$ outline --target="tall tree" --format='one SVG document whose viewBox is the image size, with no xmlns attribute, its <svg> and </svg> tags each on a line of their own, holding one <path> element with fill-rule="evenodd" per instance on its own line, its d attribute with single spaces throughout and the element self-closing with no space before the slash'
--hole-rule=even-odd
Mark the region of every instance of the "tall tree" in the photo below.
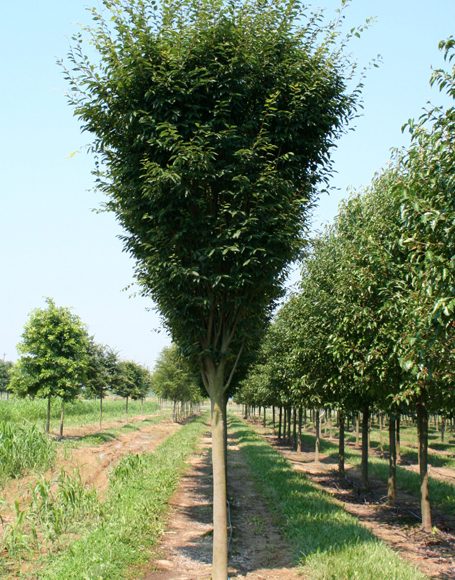
<svg viewBox="0 0 455 580">
<path fill-rule="evenodd" d="M 419 464 L 421 480 L 421 503 L 423 528 L 428 531 L 432 529 L 429 495 L 427 456 L 428 438 L 428 416 L 431 409 L 442 409 L 453 394 L 455 359 L 455 193 L 455 109 L 453 105 L 446 108 L 433 107 L 426 110 L 417 122 L 410 121 L 411 145 L 399 160 L 401 170 L 396 187 L 402 198 L 402 229 L 401 242 L 407 253 L 406 290 L 397 295 L 403 315 L 401 320 L 404 330 L 399 346 L 401 364 L 409 377 L 405 388 L 401 398 L 416 405 L 419 437 Z M 448 70 L 434 70 L 432 81 L 453 100 L 455 96 L 455 66 Z M 449 64 L 455 58 L 455 38 L 439 43 Z"/>
<path fill-rule="evenodd" d="M 33 310 L 26 324 L 18 348 L 21 357 L 13 368 L 11 390 L 20 397 L 28 396 L 48 399 L 45 431 L 49 434 L 51 402 L 52 398 L 58 397 L 61 401 L 60 437 L 63 433 L 64 403 L 74 400 L 81 388 L 87 367 L 88 333 L 81 320 L 67 308 L 57 306 L 52 299 L 48 298 L 46 308 Z"/>
<path fill-rule="evenodd" d="M 350 94 L 346 88 L 346 60 L 333 27 L 321 33 L 318 15 L 303 15 L 299 1 L 245 0 L 200 2 L 193 0 L 154 2 L 146 0 L 104 0 L 106 15 L 94 11 L 94 25 L 88 34 L 100 58 L 92 61 L 85 53 L 83 37 L 78 37 L 69 57 L 72 69 L 68 73 L 76 115 L 81 119 L 84 129 L 95 135 L 94 148 L 100 159 L 99 186 L 109 197 L 108 208 L 114 211 L 125 230 L 124 245 L 136 260 L 136 274 L 145 294 L 154 298 L 176 343 L 198 363 L 205 387 L 211 399 L 214 499 L 213 578 L 227 578 L 227 524 L 224 437 L 226 395 L 247 337 L 265 322 L 274 300 L 280 295 L 286 267 L 299 255 L 302 228 L 335 139 L 354 114 L 359 89 Z"/>
</svg>

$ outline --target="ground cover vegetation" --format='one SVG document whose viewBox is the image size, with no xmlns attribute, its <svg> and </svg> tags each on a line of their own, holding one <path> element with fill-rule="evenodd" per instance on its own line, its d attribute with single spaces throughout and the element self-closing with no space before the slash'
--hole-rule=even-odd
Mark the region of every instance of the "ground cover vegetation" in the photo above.
<svg viewBox="0 0 455 580">
<path fill-rule="evenodd" d="M 14 398 L 0 403 L 0 421 L 17 425 L 23 423 L 34 424 L 41 429 L 45 425 L 47 410 L 47 401 L 28 398 L 24 399 Z M 99 401 L 92 399 L 79 398 L 67 406 L 65 419 L 68 426 L 86 425 L 99 422 Z M 144 402 L 140 399 L 129 403 L 129 416 L 155 413 L 159 408 L 159 404 L 156 399 L 148 397 Z M 125 405 L 123 401 L 110 397 L 104 400 L 103 409 L 104 418 L 108 420 L 116 419 L 125 417 Z M 50 429 L 58 427 L 60 419 L 60 405 L 56 402 L 51 406 Z"/>
<path fill-rule="evenodd" d="M 352 516 L 347 513 L 340 504 L 313 484 L 303 475 L 295 472 L 290 464 L 279 452 L 275 450 L 250 428 L 238 419 L 232 419 L 233 432 L 239 443 L 241 451 L 246 457 L 259 491 L 275 514 L 280 527 L 294 549 L 296 558 L 305 576 L 316 579 L 361 578 L 371 578 L 380 577 L 416 580 L 425 577 L 412 566 L 404 561 L 385 544 L 376 538 Z"/>
<path fill-rule="evenodd" d="M 300 446 L 303 408 L 314 412 L 316 461 L 320 443 L 320 410 L 328 407 L 338 412 L 339 444 L 339 470 L 344 474 L 346 416 L 354 412 L 361 415 L 362 433 L 361 469 L 363 487 L 368 489 L 369 467 L 368 449 L 369 429 L 372 413 L 386 414 L 389 433 L 388 501 L 393 504 L 396 496 L 397 446 L 400 442 L 399 420 L 402 415 L 413 416 L 417 428 L 422 526 L 427 532 L 432 530 L 429 490 L 428 459 L 428 424 L 430 412 L 439 416 L 443 427 L 454 418 L 455 306 L 455 152 L 454 148 L 455 108 L 430 107 L 418 120 L 407 123 L 412 141 L 407 151 L 396 151 L 389 167 L 375 177 L 370 187 L 351 196 L 341 207 L 335 223 L 314 241 L 303 263 L 300 291 L 281 308 L 264 339 L 258 361 L 243 385 L 238 400 L 248 405 L 279 407 L 279 431 L 291 437 L 291 424 L 295 441 Z M 455 95 L 455 70 L 434 70 L 432 82 L 453 99 Z M 451 38 L 440 45 L 449 66 L 453 58 L 455 44 Z M 399 472 L 402 479 L 413 480 L 416 476 Z M 431 486 L 435 489 L 446 485 L 433 481 Z M 385 476 L 382 463 L 379 470 Z"/>
<path fill-rule="evenodd" d="M 26 471 L 31 470 L 39 470 L 43 471 L 50 467 L 54 462 L 56 450 L 55 445 L 41 430 L 34 425 L 28 425 L 24 424 L 16 425 L 6 422 L 0 421 L 0 488 L 7 479 L 19 477 Z"/>
<path fill-rule="evenodd" d="M 408 453 L 406 446 L 401 446 L 401 459 L 396 468 L 396 484 L 398 489 L 419 499 L 421 490 L 420 474 L 409 469 L 413 465 L 418 465 L 417 452 Z M 455 516 L 455 476 L 449 472 L 447 479 L 441 478 L 436 474 L 430 475 L 430 481 L 432 504 L 441 514 Z M 372 435 L 378 435 L 377 431 L 370 427 L 369 462 L 369 476 L 375 480 L 379 480 L 387 484 L 389 477 L 388 445 L 371 441 Z M 330 436 L 327 432 L 323 435 L 323 428 L 319 436 L 318 451 L 329 459 L 337 459 L 339 455 L 339 446 L 336 440 L 339 435 L 337 420 L 335 416 Z M 316 425 L 311 421 L 304 421 L 301 435 L 296 435 L 296 439 L 300 439 L 300 443 L 304 449 L 316 448 Z M 449 456 L 442 456 L 437 453 L 429 454 L 429 462 L 433 467 L 442 466 L 455 470 L 455 442 L 449 446 Z M 360 467 L 362 458 L 360 447 L 350 444 L 344 451 L 344 460 L 353 466 Z M 290 435 L 288 439 L 287 427 L 276 425 L 280 442 L 289 444 L 296 450 L 298 442 L 293 439 L 292 426 Z M 346 424 L 345 431 L 346 441 L 355 442 L 356 437 Z M 414 446 L 417 441 L 417 435 L 414 428 L 413 433 Z M 273 422 L 269 419 L 266 424 L 273 428 Z M 255 414 L 248 414 L 248 417 L 254 420 Z M 328 428 L 324 421 L 324 430 Z"/>
<path fill-rule="evenodd" d="M 279 3 L 248 0 L 229 2 L 171 2 L 104 0 L 102 12 L 93 10 L 93 26 L 75 39 L 66 71 L 75 113 L 86 130 L 94 135 L 93 149 L 98 156 L 98 186 L 108 197 L 107 208 L 115 213 L 124 230 L 125 247 L 136 261 L 136 274 L 145 295 L 153 297 L 176 344 L 197 366 L 212 404 L 214 500 L 213 578 L 227 578 L 227 535 L 225 437 L 225 413 L 227 394 L 234 385 L 236 367 L 260 334 L 282 289 L 287 266 L 299 255 L 309 208 L 315 199 L 317 185 L 327 180 L 330 167 L 329 157 L 336 140 L 356 112 L 360 88 L 347 89 L 352 73 L 337 26 L 342 19 L 324 28 L 318 14 L 312 14 L 295 0 Z M 92 59 L 85 50 L 93 46 L 99 55 Z"/>
<path fill-rule="evenodd" d="M 18 573 L 19 569 L 43 578 L 126 578 L 132 566 L 146 562 L 150 557 L 151 550 L 163 532 L 163 521 L 168 508 L 168 502 L 177 485 L 184 468 L 186 459 L 194 450 L 202 434 L 207 429 L 206 418 L 200 418 L 186 424 L 176 433 L 164 441 L 153 453 L 133 454 L 125 456 L 112 471 L 105 500 L 101 501 L 97 495 L 96 490 L 83 485 L 77 472 L 71 475 L 62 474 L 55 483 L 44 479 L 37 483 L 32 492 L 32 501 L 29 507 L 23 510 L 18 507 L 18 513 L 14 523 L 5 532 L 2 543 L 6 556 L 2 561 L 2 573 Z"/>
<path fill-rule="evenodd" d="M 2 557 L 2 574 L 14 575 L 21 571 L 51 578 L 92 577 L 103 578 L 122 577 L 126 567 L 148 558 L 150 553 L 148 548 L 154 544 L 162 531 L 162 520 L 167 509 L 167 503 L 176 486 L 187 456 L 193 451 L 202 432 L 207 428 L 201 418 L 189 423 L 159 446 L 154 453 L 130 454 L 121 459 L 110 474 L 108 490 L 104 500 L 100 499 L 95 488 L 84 485 L 77 470 L 72 473 L 61 472 L 55 479 L 41 478 L 33 486 L 30 500 L 26 506 L 20 506 L 16 501 L 16 514 L 13 522 L 5 526 L 1 541 Z"/>
</svg>

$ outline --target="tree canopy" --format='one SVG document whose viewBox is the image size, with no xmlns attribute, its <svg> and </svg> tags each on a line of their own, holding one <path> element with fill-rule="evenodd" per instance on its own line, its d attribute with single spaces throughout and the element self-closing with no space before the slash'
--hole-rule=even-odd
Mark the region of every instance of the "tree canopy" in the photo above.
<svg viewBox="0 0 455 580">
<path fill-rule="evenodd" d="M 347 61 L 338 43 L 336 26 L 321 30 L 319 16 L 309 14 L 298 0 L 168 1 L 104 0 L 105 13 L 93 10 L 93 25 L 87 33 L 99 59 L 88 58 L 84 36 L 78 36 L 69 57 L 70 67 L 67 71 L 75 113 L 85 129 L 94 135 L 93 148 L 99 160 L 98 185 L 108 196 L 107 207 L 115 213 L 124 230 L 124 245 L 136 261 L 136 274 L 144 293 L 155 300 L 175 343 L 198 363 L 204 385 L 211 398 L 214 449 L 215 509 L 222 519 L 215 523 L 214 554 L 219 554 L 223 565 L 214 567 L 214 579 L 227 577 L 225 470 L 223 444 L 225 395 L 246 344 L 264 325 L 275 301 L 281 293 L 287 267 L 300 253 L 308 213 L 318 185 L 330 168 L 329 156 L 336 139 L 354 115 L 359 93 L 347 90 Z"/>
<path fill-rule="evenodd" d="M 13 370 L 11 384 L 11 390 L 18 395 L 45 398 L 59 397 L 64 402 L 73 400 L 81 389 L 87 367 L 88 333 L 80 319 L 67 308 L 63 307 L 58 307 L 52 299 L 45 300 L 48 307 L 34 310 L 31 314 L 24 328 L 21 341 L 18 345 L 18 350 L 21 355 Z M 47 430 L 49 430 L 49 408 L 48 410 Z"/>
</svg>

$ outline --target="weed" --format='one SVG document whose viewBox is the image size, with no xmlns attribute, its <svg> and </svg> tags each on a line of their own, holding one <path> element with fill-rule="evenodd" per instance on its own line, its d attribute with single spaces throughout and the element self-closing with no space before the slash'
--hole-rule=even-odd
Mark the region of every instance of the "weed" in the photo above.
<svg viewBox="0 0 455 580">
<path fill-rule="evenodd" d="M 26 470 L 35 469 L 45 470 L 51 466 L 55 459 L 55 444 L 34 425 L 14 425 L 3 422 L 0 422 L 0 483 L 2 483 L 7 479 L 21 476 Z"/>
</svg>

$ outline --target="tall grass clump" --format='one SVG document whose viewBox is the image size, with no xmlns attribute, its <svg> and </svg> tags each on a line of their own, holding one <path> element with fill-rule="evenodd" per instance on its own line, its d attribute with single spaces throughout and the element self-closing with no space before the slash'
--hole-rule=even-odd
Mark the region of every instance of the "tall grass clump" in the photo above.
<svg viewBox="0 0 455 580">
<path fill-rule="evenodd" d="M 84 485 L 77 470 L 71 475 L 61 471 L 57 479 L 51 480 L 43 478 L 36 483 L 31 490 L 31 502 L 23 509 L 16 500 L 15 504 L 15 517 L 12 522 L 5 525 L 3 535 L 0 541 L 0 550 L 4 556 L 0 562 L 0 577 L 21 577 L 22 563 L 31 573 L 32 567 L 36 570 L 46 555 L 63 549 L 84 531 L 95 526 L 101 516 L 102 506 L 95 490 Z"/>
<path fill-rule="evenodd" d="M 54 442 L 52 441 L 34 425 L 21 425 L 11 424 L 0 420 L 0 486 L 8 479 L 20 477 L 26 470 L 45 470 L 52 466 L 54 462 L 56 451 Z"/>
<path fill-rule="evenodd" d="M 290 463 L 279 453 L 243 423 L 236 419 L 230 421 L 240 446 L 250 468 L 259 491 L 275 514 L 279 525 L 295 551 L 296 559 L 302 568 L 303 576 L 316 580 L 335 580 L 355 578 L 359 580 L 369 580 L 373 578 L 383 578 L 399 580 L 423 580 L 425 577 L 411 565 L 405 562 L 386 545 L 375 537 L 326 493 L 314 486 L 305 476 L 294 471 Z"/>
</svg>

